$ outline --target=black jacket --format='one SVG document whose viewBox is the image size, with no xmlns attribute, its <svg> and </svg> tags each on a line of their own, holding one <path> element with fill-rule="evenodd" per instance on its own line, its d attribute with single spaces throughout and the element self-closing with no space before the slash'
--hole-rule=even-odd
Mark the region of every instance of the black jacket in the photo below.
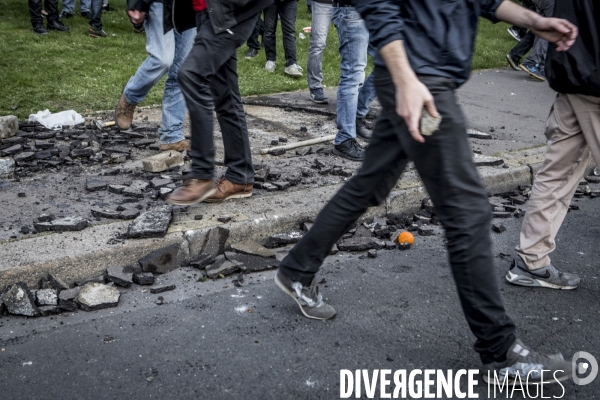
<svg viewBox="0 0 600 400">
<path fill-rule="evenodd" d="M 219 34 L 256 15 L 273 2 L 273 0 L 206 0 L 207 6 L 207 10 L 210 14 L 211 23 L 216 34 Z M 174 28 L 179 32 L 196 27 L 195 16 L 192 0 L 162 0 L 163 4 L 163 24 L 165 33 Z M 150 5 L 154 0 L 128 0 L 128 9 L 143 11 L 148 12 Z"/>
<path fill-rule="evenodd" d="M 554 17 L 567 19 L 578 27 L 579 35 L 572 47 L 567 52 L 557 52 L 554 44 L 549 45 L 546 61 L 546 74 L 551 88 L 560 93 L 567 93 L 587 95 L 600 97 L 600 5 L 598 0 L 557 0 L 555 4 Z"/>
<path fill-rule="evenodd" d="M 497 23 L 494 13 L 503 0 L 352 0 L 353 5 L 361 14 L 369 31 L 371 44 L 378 49 L 395 40 L 403 40 L 410 64 L 416 74 L 439 76 L 451 79 L 459 86 L 467 80 L 470 74 L 471 63 L 479 15 Z M 375 64 L 385 66 L 383 59 L 378 55 L 375 59 Z"/>
</svg>

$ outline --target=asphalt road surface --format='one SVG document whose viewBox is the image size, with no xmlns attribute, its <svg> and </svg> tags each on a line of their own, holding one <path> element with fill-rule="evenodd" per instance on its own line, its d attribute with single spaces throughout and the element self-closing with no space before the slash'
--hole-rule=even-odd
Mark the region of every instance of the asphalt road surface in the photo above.
<svg viewBox="0 0 600 400">
<path fill-rule="evenodd" d="M 380 250 L 376 259 L 359 259 L 360 254 L 341 254 L 328 258 L 319 277 L 326 280 L 321 292 L 339 313 L 333 321 L 320 322 L 303 318 L 294 303 L 272 283 L 272 272 L 247 277 L 243 288 L 234 288 L 230 279 L 201 283 L 196 281 L 197 271 L 183 270 L 162 280 L 178 281 L 178 290 L 164 294 L 165 304 L 155 305 L 156 297 L 136 286 L 125 293 L 118 308 L 88 313 L 84 312 L 34 319 L 0 317 L 0 399 L 334 399 L 340 397 L 340 370 L 407 369 L 480 369 L 478 355 L 471 349 L 474 340 L 461 313 L 442 237 L 417 237 L 415 245 L 408 251 Z M 574 352 L 585 351 L 600 358 L 599 329 L 600 273 L 598 269 L 600 230 L 598 223 L 600 199 L 576 201 L 581 209 L 569 213 L 558 238 L 558 248 L 552 259 L 560 268 L 581 274 L 582 286 L 574 291 L 536 290 L 512 286 L 502 280 L 511 259 L 500 255 L 513 253 L 522 219 L 502 220 L 508 231 L 501 234 L 492 233 L 497 274 L 509 313 L 517 323 L 519 336 L 527 344 L 547 353 L 562 352 L 569 360 Z M 591 384 L 579 387 L 570 381 L 564 383 L 564 390 L 558 385 L 546 385 L 543 396 L 590 400 L 599 396 L 600 378 Z M 475 391 L 481 398 L 488 398 L 488 387 L 480 379 Z M 511 398 L 524 398 L 520 391 Z M 506 393 L 496 398 L 507 398 Z"/>
</svg>

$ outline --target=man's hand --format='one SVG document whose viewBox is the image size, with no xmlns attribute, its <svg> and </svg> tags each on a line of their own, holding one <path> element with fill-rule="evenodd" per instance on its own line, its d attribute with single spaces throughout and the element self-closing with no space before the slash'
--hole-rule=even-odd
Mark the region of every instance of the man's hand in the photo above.
<svg viewBox="0 0 600 400">
<path fill-rule="evenodd" d="M 420 123 L 423 107 L 426 107 L 427 111 L 434 117 L 438 117 L 439 115 L 435 106 L 433 97 L 425 85 L 422 84 L 416 77 L 400 86 L 396 85 L 396 113 L 403 118 L 413 139 L 421 143 L 425 141 L 420 131 Z"/>
<path fill-rule="evenodd" d="M 555 18 L 539 18 L 534 21 L 533 27 L 531 28 L 535 35 L 557 45 L 557 51 L 567 51 L 573 44 L 578 34 L 578 28 L 567 20 Z"/>
<path fill-rule="evenodd" d="M 146 17 L 146 12 L 137 10 L 127 10 L 127 12 L 129 16 L 131 21 L 135 24 L 139 24 L 143 23 Z"/>
</svg>

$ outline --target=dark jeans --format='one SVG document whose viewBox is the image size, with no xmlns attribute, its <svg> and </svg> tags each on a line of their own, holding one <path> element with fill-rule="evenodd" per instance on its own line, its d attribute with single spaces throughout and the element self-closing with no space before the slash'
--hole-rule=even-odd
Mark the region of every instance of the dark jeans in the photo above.
<svg viewBox="0 0 600 400">
<path fill-rule="evenodd" d="M 263 42 L 264 40 L 264 22 L 259 16 L 259 18 L 255 25 L 254 29 L 247 42 L 248 47 L 250 48 L 257 49 L 257 50 L 261 48 L 261 44 L 259 40 L 259 36 L 263 36 Z"/>
<path fill-rule="evenodd" d="M 42 1 L 45 9 L 48 14 L 48 22 L 59 20 L 58 9 L 58 1 L 56 0 L 29 0 L 28 3 L 31 23 L 33 27 L 43 25 L 42 8 Z"/>
<path fill-rule="evenodd" d="M 102 0 L 91 0 L 91 15 L 89 23 L 92 29 L 99 31 L 103 29 L 101 20 L 102 8 Z"/>
<path fill-rule="evenodd" d="M 375 71 L 376 92 L 383 109 L 374 129 L 363 163 L 356 176 L 347 182 L 318 215 L 313 226 L 280 264 L 280 272 L 293 280 L 307 284 L 318 271 L 324 259 L 337 241 L 369 207 L 378 205 L 384 201 L 410 160 L 414 162 L 418 172 L 435 206 L 436 213 L 445 229 L 450 262 L 462 307 L 469 326 L 477 339 L 475 350 L 479 352 L 483 363 L 488 363 L 501 357 L 515 340 L 515 327 L 505 310 L 495 274 L 490 235 L 491 211 L 485 190 L 472 160 L 472 154 L 467 138 L 464 117 L 455 97 L 454 85 L 450 80 L 431 76 L 420 78 L 433 94 L 437 109 L 443 117 L 440 128 L 422 144 L 412 139 L 403 120 L 395 111 L 395 88 L 388 70 L 378 67 Z"/>
<path fill-rule="evenodd" d="M 277 1 L 273 4 L 264 10 L 265 16 L 265 28 L 263 40 L 267 61 L 276 61 L 276 31 L 278 19 L 278 14 L 281 22 L 283 37 L 283 44 L 286 61 L 286 66 L 296 64 L 296 46 L 295 27 L 297 11 L 297 1 L 295 0 L 281 2 Z"/>
<path fill-rule="evenodd" d="M 214 173 L 213 108 L 216 113 L 223 139 L 225 156 L 224 163 L 227 168 L 225 179 L 238 184 L 253 183 L 254 172 L 246 122 L 238 84 L 236 49 L 245 43 L 254 28 L 258 15 L 245 21 L 230 29 L 232 34 L 226 32 L 215 34 L 207 12 L 201 12 L 196 14 L 197 34 L 193 46 L 188 56 L 181 66 L 178 73 L 178 82 L 185 99 L 190 115 L 192 139 L 191 148 L 192 168 L 191 177 L 198 179 L 213 179 Z"/>
<path fill-rule="evenodd" d="M 532 31 L 528 31 L 517 44 L 510 50 L 509 54 L 513 57 L 518 57 L 520 61 L 533 46 L 536 37 Z"/>
</svg>

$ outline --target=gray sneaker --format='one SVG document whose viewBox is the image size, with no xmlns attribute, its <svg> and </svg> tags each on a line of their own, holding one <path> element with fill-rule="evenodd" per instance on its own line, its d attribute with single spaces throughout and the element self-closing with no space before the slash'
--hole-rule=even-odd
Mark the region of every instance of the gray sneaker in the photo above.
<svg viewBox="0 0 600 400">
<path fill-rule="evenodd" d="M 533 351 L 517 339 L 508 350 L 505 362 L 495 362 L 483 365 L 483 380 L 487 383 L 498 384 L 503 387 L 506 378 L 506 383 L 511 387 L 516 381 L 520 381 L 523 385 L 555 383 L 569 379 L 572 375 L 572 365 L 570 361 L 565 361 L 562 354 L 558 354 L 549 356 Z"/>
<path fill-rule="evenodd" d="M 290 76 L 298 78 L 303 76 L 302 71 L 303 69 L 299 66 L 296 64 L 294 64 L 289 66 L 284 69 L 284 73 Z"/>
<path fill-rule="evenodd" d="M 580 283 L 580 278 L 575 274 L 562 272 L 555 267 L 552 263 L 545 267 L 533 270 L 529 270 L 519 255 L 515 255 L 510 268 L 506 275 L 506 280 L 512 284 L 529 287 L 543 287 L 555 289 L 574 289 L 578 287 Z"/>
<path fill-rule="evenodd" d="M 332 319 L 336 314 L 335 308 L 323 302 L 322 296 L 319 292 L 315 276 L 309 287 L 304 286 L 299 282 L 293 282 L 278 270 L 274 278 L 275 282 L 279 288 L 295 300 L 304 315 L 309 318 L 323 320 Z"/>
</svg>

